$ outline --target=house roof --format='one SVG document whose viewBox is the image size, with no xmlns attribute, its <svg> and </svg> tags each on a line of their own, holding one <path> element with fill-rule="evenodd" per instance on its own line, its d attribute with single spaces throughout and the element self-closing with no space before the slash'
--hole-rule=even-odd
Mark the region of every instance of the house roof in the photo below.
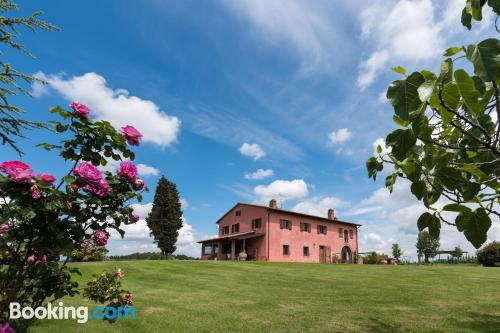
<svg viewBox="0 0 500 333">
<path fill-rule="evenodd" d="M 333 222 L 352 225 L 359 226 L 361 226 L 361 224 L 353 223 L 354 222 L 349 222 L 337 219 L 333 220 L 324 217 L 297 212 L 285 210 L 277 208 L 272 208 L 268 206 L 254 204 L 240 203 L 240 202 L 236 204 L 229 210 L 223 216 L 217 220 L 217 224 L 225 217 L 235 208 L 240 205 L 245 206 L 263 208 L 269 211 L 273 212 L 277 212 L 295 215 L 298 216 L 323 220 L 323 221 L 333 223 Z"/>
</svg>

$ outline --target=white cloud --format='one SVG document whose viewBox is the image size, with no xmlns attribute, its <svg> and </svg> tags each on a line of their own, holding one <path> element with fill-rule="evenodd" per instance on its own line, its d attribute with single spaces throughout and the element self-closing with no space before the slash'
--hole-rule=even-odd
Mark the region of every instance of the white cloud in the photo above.
<svg viewBox="0 0 500 333">
<path fill-rule="evenodd" d="M 385 139 L 381 138 L 377 138 L 373 143 L 373 150 L 374 154 L 377 154 L 377 148 L 379 145 L 382 149 L 382 150 L 381 154 L 384 155 L 390 152 L 392 149 L 391 147 L 387 147 L 385 143 Z"/>
<path fill-rule="evenodd" d="M 42 78 L 46 80 L 50 85 L 54 89 L 69 101 L 76 100 L 89 106 L 92 115 L 97 118 L 109 121 L 117 128 L 130 124 L 137 128 L 144 136 L 143 141 L 153 143 L 162 147 L 168 146 L 176 142 L 179 134 L 181 122 L 177 117 L 171 116 L 161 111 L 159 106 L 151 101 L 142 99 L 135 96 L 130 96 L 126 90 L 120 89 L 114 90 L 108 86 L 106 80 L 101 76 L 95 73 L 91 72 L 80 76 L 76 76 L 67 79 L 58 75 L 45 75 L 42 73 L 36 73 Z"/>
<path fill-rule="evenodd" d="M 303 201 L 296 204 L 292 209 L 292 211 L 300 212 L 316 216 L 327 217 L 328 209 L 332 208 L 336 210 L 335 213 L 338 218 L 339 214 L 336 208 L 343 207 L 347 204 L 339 198 L 333 197 L 321 197 L 317 196 Z"/>
<path fill-rule="evenodd" d="M 328 136 L 331 143 L 336 144 L 341 144 L 346 142 L 350 140 L 352 136 L 352 135 L 348 128 L 342 128 L 337 131 L 332 131 Z"/>
<path fill-rule="evenodd" d="M 268 185 L 259 185 L 254 188 L 254 193 L 260 198 L 258 202 L 265 202 L 273 198 L 278 200 L 283 201 L 290 199 L 300 198 L 308 195 L 308 187 L 305 181 L 301 179 L 295 179 L 290 181 L 286 180 L 278 180 L 274 181 Z"/>
<path fill-rule="evenodd" d="M 235 13 L 247 19 L 259 36 L 273 45 L 284 43 L 296 51 L 302 60 L 302 71 L 306 73 L 319 70 L 328 71 L 332 69 L 343 50 L 333 47 L 343 39 L 342 32 L 336 25 L 337 20 L 329 15 L 329 10 L 319 2 L 314 1 L 262 0 L 248 0 L 236 1 L 226 0 L 222 2 Z"/>
<path fill-rule="evenodd" d="M 357 80 L 357 84 L 360 89 L 363 90 L 365 89 L 373 83 L 377 74 L 384 68 L 389 57 L 389 55 L 387 51 L 384 50 L 375 52 L 366 60 L 360 63 L 359 68 L 360 73 Z"/>
<path fill-rule="evenodd" d="M 179 200 L 181 204 L 181 208 L 184 210 L 188 208 L 189 207 L 189 203 L 186 199 L 182 198 Z"/>
<path fill-rule="evenodd" d="M 435 19 L 435 9 L 431 0 L 410 1 L 406 0 L 400 0 L 395 5 L 391 2 L 376 2 L 362 11 L 359 17 L 361 23 L 362 37 L 366 42 L 367 38 L 375 44 L 375 49 L 367 59 L 361 62 L 359 67 L 358 86 L 363 90 L 373 83 L 375 78 L 391 59 L 390 67 L 395 66 L 394 61 L 413 62 L 429 59 L 438 55 L 445 49 L 445 34 L 451 25 L 458 25 L 459 19 L 455 20 L 455 12 L 460 12 L 463 4 L 442 11 L 449 17 L 453 16 L 453 20 Z"/>
<path fill-rule="evenodd" d="M 251 144 L 247 143 L 243 143 L 239 150 L 242 155 L 251 157 L 255 160 L 257 160 L 265 156 L 266 154 L 261 147 L 261 146 L 255 143 Z"/>
<path fill-rule="evenodd" d="M 159 170 L 156 168 L 145 164 L 139 163 L 138 165 L 137 163 L 138 174 L 142 176 L 158 176 L 159 174 Z"/>
<path fill-rule="evenodd" d="M 244 175 L 245 179 L 252 180 L 258 180 L 273 176 L 274 174 L 273 170 L 269 169 L 259 169 L 252 173 L 247 173 Z"/>
</svg>

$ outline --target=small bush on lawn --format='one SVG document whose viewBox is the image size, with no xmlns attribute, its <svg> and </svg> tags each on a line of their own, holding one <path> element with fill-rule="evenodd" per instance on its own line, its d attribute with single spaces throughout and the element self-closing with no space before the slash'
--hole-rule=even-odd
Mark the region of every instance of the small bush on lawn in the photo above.
<svg viewBox="0 0 500 333">
<path fill-rule="evenodd" d="M 388 258 L 389 257 L 385 254 L 379 254 L 375 252 L 373 252 L 363 257 L 363 263 L 366 264 L 379 264 L 381 260 L 387 260 Z"/>
<path fill-rule="evenodd" d="M 477 258 L 478 262 L 484 266 L 493 267 L 500 267 L 500 243 L 494 242 L 492 242 L 477 252 Z"/>
</svg>

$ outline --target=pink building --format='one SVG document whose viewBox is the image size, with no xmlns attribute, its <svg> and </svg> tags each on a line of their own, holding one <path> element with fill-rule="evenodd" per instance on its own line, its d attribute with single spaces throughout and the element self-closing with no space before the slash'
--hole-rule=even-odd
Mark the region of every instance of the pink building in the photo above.
<svg viewBox="0 0 500 333">
<path fill-rule="evenodd" d="M 238 203 L 217 221 L 219 231 L 217 237 L 200 241 L 202 245 L 202 260 L 247 260 L 289 262 L 309 262 L 324 263 L 343 262 L 354 263 L 358 253 L 358 232 L 359 224 L 342 221 L 335 216 L 333 209 L 329 209 L 325 217 L 314 216 L 306 214 L 278 209 L 276 200 L 272 199 L 268 206 Z"/>
</svg>

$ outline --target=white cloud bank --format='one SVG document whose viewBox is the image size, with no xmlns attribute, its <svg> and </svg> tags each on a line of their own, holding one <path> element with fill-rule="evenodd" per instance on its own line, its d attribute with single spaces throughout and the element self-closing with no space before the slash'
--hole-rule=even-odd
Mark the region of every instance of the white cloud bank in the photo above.
<svg viewBox="0 0 500 333">
<path fill-rule="evenodd" d="M 254 143 L 252 144 L 247 143 L 243 143 L 239 150 L 242 155 L 251 157 L 255 160 L 257 160 L 265 156 L 266 154 L 259 144 Z"/>
<path fill-rule="evenodd" d="M 252 180 L 260 180 L 269 177 L 273 176 L 274 174 L 273 170 L 269 169 L 259 169 L 252 173 L 247 173 L 244 175 L 245 179 Z"/>
<path fill-rule="evenodd" d="M 268 185 L 259 185 L 254 188 L 254 192 L 259 198 L 258 202 L 265 202 L 271 199 L 276 199 L 280 201 L 285 201 L 291 199 L 306 197 L 309 193 L 308 186 L 304 180 L 300 179 L 295 179 L 290 181 L 286 180 L 278 180 L 274 181 Z"/>
<path fill-rule="evenodd" d="M 142 99 L 136 96 L 132 96 L 124 89 L 113 89 L 108 86 L 105 78 L 92 71 L 83 75 L 68 78 L 58 75 L 46 75 L 42 73 L 37 73 L 38 77 L 48 82 L 49 86 L 58 92 L 68 101 L 76 100 L 89 106 L 91 110 L 91 115 L 97 118 L 109 121 L 117 128 L 130 124 L 137 128 L 144 135 L 143 140 L 165 148 L 176 142 L 179 134 L 181 122 L 177 117 L 168 115 L 162 111 L 158 105 L 151 101 Z M 38 96 L 43 94 L 43 89 L 35 85 L 34 90 Z"/>
<path fill-rule="evenodd" d="M 314 197 L 310 199 L 305 200 L 296 204 L 292 209 L 292 211 L 299 212 L 316 216 L 327 217 L 328 209 L 332 208 L 335 209 L 345 206 L 345 203 L 339 198 L 330 196 L 328 197 Z M 338 216 L 338 212 L 336 211 L 336 215 Z"/>
<path fill-rule="evenodd" d="M 341 144 L 346 142 L 350 140 L 352 136 L 352 135 L 348 128 L 342 128 L 337 131 L 332 131 L 328 136 L 329 139 L 331 143 L 336 144 Z"/>
</svg>

